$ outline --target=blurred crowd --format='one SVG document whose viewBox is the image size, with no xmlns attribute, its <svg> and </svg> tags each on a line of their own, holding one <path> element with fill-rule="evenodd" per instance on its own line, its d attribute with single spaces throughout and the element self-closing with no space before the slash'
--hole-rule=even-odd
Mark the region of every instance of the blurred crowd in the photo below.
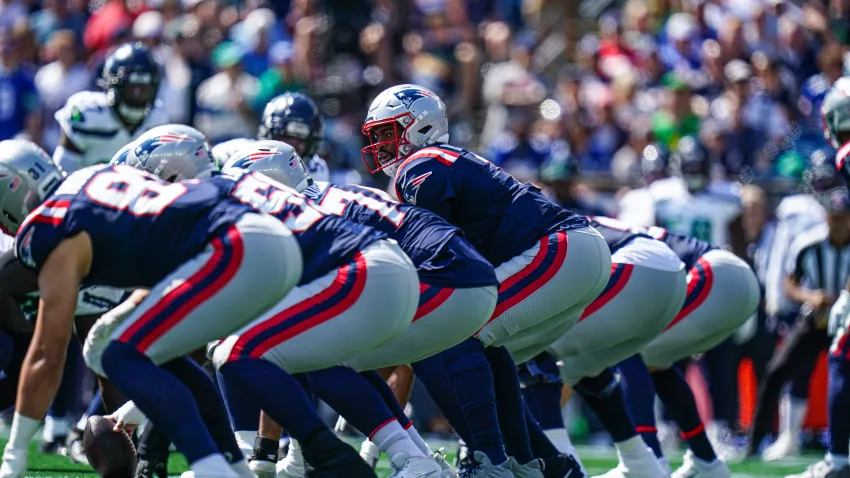
<svg viewBox="0 0 850 478">
<path fill-rule="evenodd" d="M 824 139 L 819 111 L 824 94 L 850 63 L 850 0 L 727 0 L 259 0 L 0 0 L 0 140 L 23 135 L 53 151 L 61 134 L 54 115 L 72 94 L 94 87 L 106 54 L 115 46 L 131 40 L 147 43 L 163 70 L 159 95 L 171 122 L 195 125 L 213 144 L 240 137 L 255 137 L 262 109 L 271 98 L 286 91 L 304 91 L 317 101 L 325 118 L 321 155 L 327 158 L 334 182 L 385 184 L 387 178 L 365 174 L 359 152 L 365 139 L 359 132 L 371 97 L 388 86 L 407 81 L 429 88 L 446 100 L 453 144 L 475 150 L 524 181 L 540 181 L 556 188 L 560 180 L 581 178 L 587 197 L 600 197 L 598 208 L 616 216 L 615 195 L 641 185 L 640 152 L 656 141 L 674 152 L 681 137 L 695 137 L 708 151 L 714 177 L 762 185 L 769 193 L 795 191 L 813 153 L 829 147 Z M 745 231 L 755 242 L 771 214 L 770 203 L 758 189 L 744 195 Z M 422 414 L 437 420 L 421 428 L 443 431 L 448 427 L 420 401 Z"/>
</svg>

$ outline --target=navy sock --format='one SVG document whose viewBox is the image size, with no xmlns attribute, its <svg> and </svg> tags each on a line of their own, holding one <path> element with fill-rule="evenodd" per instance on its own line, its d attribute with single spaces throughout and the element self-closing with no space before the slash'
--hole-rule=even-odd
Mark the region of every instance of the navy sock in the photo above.
<svg viewBox="0 0 850 478">
<path fill-rule="evenodd" d="M 556 456 L 560 454 L 558 450 L 545 434 L 540 424 L 533 415 L 528 405 L 524 402 L 524 415 L 530 439 L 530 444 L 534 457 L 540 458 L 547 457 Z"/>
<path fill-rule="evenodd" d="M 529 442 L 529 433 L 526 425 L 523 400 L 517 373 L 517 368 L 510 354 L 505 347 L 486 347 L 485 353 L 493 374 L 495 395 L 497 400 L 497 409 L 499 424 L 508 454 L 516 458 L 519 463 L 524 464 L 534 459 Z"/>
<path fill-rule="evenodd" d="M 218 389 L 213 382 L 209 374 L 199 365 L 187 357 L 180 357 L 161 366 L 173 374 L 186 384 L 197 402 L 201 416 L 219 450 L 231 463 L 241 461 L 244 457 L 238 445 L 229 421 L 226 408 Z M 257 414 L 257 423 L 260 418 Z"/>
<path fill-rule="evenodd" d="M 710 462 L 717 458 L 709 441 L 699 414 L 694 396 L 682 373 L 677 369 L 673 368 L 668 370 L 656 371 L 651 374 L 658 396 L 682 431 L 682 438 L 686 440 L 691 450 L 697 458 Z"/>
<path fill-rule="evenodd" d="M 438 354 L 421 361 L 411 364 L 417 377 L 421 382 L 434 402 L 440 409 L 455 431 L 468 446 L 472 446 L 472 439 L 464 416 L 450 382 L 445 374 L 445 369 L 442 355 Z"/>
<path fill-rule="evenodd" d="M 75 410 L 80 410 L 76 407 L 80 391 L 80 382 L 79 378 L 81 351 L 79 344 L 76 340 L 71 340 L 68 345 L 66 356 L 66 360 L 60 385 L 48 411 L 48 415 L 60 419 L 64 419 Z"/>
<path fill-rule="evenodd" d="M 352 369 L 341 366 L 309 373 L 315 395 L 326 403 L 363 434 L 369 436 L 385 424 L 394 420 L 395 418 L 381 396 L 371 384 L 363 377 Z"/>
<path fill-rule="evenodd" d="M 203 421 L 197 404 L 188 386 L 170 372 L 153 364 L 151 360 L 128 343 L 112 342 L 106 347 L 102 358 L 103 368 L 110 380 L 128 399 L 132 400 L 149 418 L 152 422 L 157 423 L 191 464 L 202 458 L 219 453 L 210 433 Z"/>
<path fill-rule="evenodd" d="M 261 410 L 254 399 L 241 388 L 231 384 L 218 372 L 216 372 L 217 382 L 229 416 L 230 422 L 234 431 L 253 431 L 258 430 Z"/>
<path fill-rule="evenodd" d="M 409 428 L 411 424 L 409 419 L 404 412 L 388 383 L 375 371 L 373 370 L 360 373 L 379 393 L 392 413 L 398 420 L 400 425 L 405 429 Z"/>
<path fill-rule="evenodd" d="M 831 354 L 829 360 L 828 405 L 829 417 L 830 453 L 847 456 L 850 442 L 850 379 L 850 363 L 848 363 L 845 351 L 840 348 L 836 353 Z"/>
<path fill-rule="evenodd" d="M 654 413 L 655 395 L 655 390 L 652 377 L 639 356 L 635 355 L 621 362 L 617 366 L 621 379 L 621 384 L 630 415 L 635 423 L 636 431 L 653 451 L 657 457 L 662 458 L 663 454 L 657 434 L 656 421 Z"/>
<path fill-rule="evenodd" d="M 85 412 L 86 416 L 101 416 L 107 414 L 103 404 L 102 397 L 99 391 L 94 395 L 93 400 L 89 404 Z"/>
<path fill-rule="evenodd" d="M 527 408 L 543 430 L 564 428 L 560 402 L 563 385 L 556 361 L 550 354 L 543 352 L 533 359 L 522 364 L 518 368 L 519 379 L 525 386 L 522 390 L 524 400 Z"/>
<path fill-rule="evenodd" d="M 617 443 L 624 441 L 636 436 L 634 424 L 628 412 L 621 388 L 611 369 L 607 369 L 595 377 L 588 377 L 583 379 L 576 384 L 575 389 L 597 416 L 599 420 L 612 437 L 613 441 Z"/>
<path fill-rule="evenodd" d="M 289 435 L 301 442 L 317 430 L 325 427 L 310 399 L 296 379 L 279 367 L 268 361 L 255 359 L 242 359 L 226 363 L 219 368 L 222 376 L 234 386 L 239 387 L 256 400 L 258 406 L 288 431 Z"/>
<path fill-rule="evenodd" d="M 0 370 L 4 370 L 11 363 L 15 346 L 15 342 L 12 336 L 3 330 L 0 330 Z"/>
</svg>

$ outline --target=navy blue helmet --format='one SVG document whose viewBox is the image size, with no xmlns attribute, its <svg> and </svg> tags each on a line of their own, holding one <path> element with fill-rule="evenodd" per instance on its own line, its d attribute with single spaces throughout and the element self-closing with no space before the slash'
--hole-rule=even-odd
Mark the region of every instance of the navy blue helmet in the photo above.
<svg viewBox="0 0 850 478">
<path fill-rule="evenodd" d="M 709 183 L 711 171 L 711 165 L 708 152 L 698 139 L 692 136 L 685 136 L 678 141 L 676 152 L 671 158 L 671 168 L 673 173 L 681 176 L 692 191 L 697 191 L 705 188 Z"/>
<path fill-rule="evenodd" d="M 286 92 L 272 99 L 265 107 L 258 133 L 258 140 L 271 140 L 282 141 L 292 146 L 300 156 L 306 158 L 315 154 L 323 135 L 323 120 L 318 108 L 314 101 L 307 94 L 300 93 Z"/>
<path fill-rule="evenodd" d="M 809 158 L 809 166 L 804 173 L 803 179 L 813 193 L 823 193 L 836 187 L 843 185 L 843 181 L 836 167 L 835 157 L 837 151 L 831 149 L 819 149 L 813 152 Z"/>
<path fill-rule="evenodd" d="M 114 109 L 118 116 L 130 124 L 140 124 L 152 110 L 160 83 L 160 70 L 147 49 L 140 43 L 128 43 L 120 46 L 110 53 L 106 59 L 98 84 L 106 93 L 109 106 Z"/>
<path fill-rule="evenodd" d="M 640 160 L 640 171 L 643 179 L 648 184 L 656 180 L 664 178 L 667 174 L 667 170 L 670 162 L 670 150 L 662 143 L 655 142 L 648 145 L 642 150 Z"/>
</svg>

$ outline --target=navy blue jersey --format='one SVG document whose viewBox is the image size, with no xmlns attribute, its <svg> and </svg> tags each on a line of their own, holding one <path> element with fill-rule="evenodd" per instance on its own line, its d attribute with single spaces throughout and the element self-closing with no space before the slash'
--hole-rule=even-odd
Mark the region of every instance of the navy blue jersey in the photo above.
<svg viewBox="0 0 850 478">
<path fill-rule="evenodd" d="M 235 198 L 260 210 L 278 218 L 294 233 L 301 249 L 304 266 L 302 277 L 299 285 L 308 283 L 351 261 L 357 253 L 377 241 L 385 238 L 386 234 L 374 229 L 326 212 L 305 196 L 288 187 L 273 180 L 262 174 L 238 170 L 225 173 L 207 180 L 226 190 Z"/>
<path fill-rule="evenodd" d="M 393 201 L 388 194 L 378 190 L 354 185 L 341 185 L 318 182 L 306 189 L 303 193 L 318 202 L 323 209 L 355 222 L 370 226 L 385 233 L 391 238 L 396 240 L 415 265 L 422 283 L 445 288 L 466 288 L 499 285 L 492 265 L 463 238 L 460 230 L 426 209 Z"/>
<path fill-rule="evenodd" d="M 438 145 L 424 148 L 411 155 L 399 167 L 395 181 L 396 193 L 400 200 L 431 210 L 462 230 L 467 240 L 474 246 L 496 267 L 536 245 L 541 238 L 558 230 L 587 227 L 587 220 L 562 208 L 544 196 L 537 186 L 521 183 L 490 162 L 471 152 L 448 145 Z"/>
<path fill-rule="evenodd" d="M 633 239 L 637 237 L 642 237 L 651 238 L 648 234 L 638 228 L 632 227 L 615 219 L 602 216 L 588 216 L 589 224 L 600 233 L 606 242 L 612 254 L 627 244 Z"/>
<path fill-rule="evenodd" d="M 152 287 L 181 265 L 201 252 L 212 239 L 237 221 L 244 213 L 256 211 L 251 207 L 229 197 L 229 193 L 209 183 L 191 182 L 169 184 L 143 171 L 124 165 L 98 165 L 80 170 L 70 175 L 46 201 L 29 215 L 20 228 L 16 241 L 16 255 L 24 266 L 39 271 L 52 251 L 65 239 L 84 231 L 90 236 L 93 250 L 92 266 L 82 285 L 99 285 L 120 288 Z"/>
<path fill-rule="evenodd" d="M 685 264 L 686 270 L 690 270 L 701 256 L 707 252 L 716 248 L 709 243 L 692 237 L 670 232 L 664 228 L 658 227 L 651 227 L 647 229 L 647 233 L 655 239 L 665 242 L 668 246 L 680 259 Z"/>
</svg>

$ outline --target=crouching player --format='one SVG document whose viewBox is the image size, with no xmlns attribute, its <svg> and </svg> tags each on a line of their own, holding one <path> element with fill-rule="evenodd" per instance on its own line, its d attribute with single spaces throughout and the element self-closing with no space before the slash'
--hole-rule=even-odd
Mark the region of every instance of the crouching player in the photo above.
<svg viewBox="0 0 850 478">
<path fill-rule="evenodd" d="M 609 283 L 599 297 L 582 312 L 577 325 L 552 343 L 547 352 L 522 366 L 526 380 L 525 392 L 530 402 L 539 405 L 538 418 L 544 420 L 543 427 L 549 430 L 559 429 L 560 434 L 549 432 L 565 449 L 570 446 L 560 418 L 560 387 L 540 386 L 558 379 L 556 375 L 541 381 L 546 375 L 537 371 L 553 370 L 552 359 L 561 361 L 560 375 L 567 384 L 575 389 L 595 412 L 612 437 L 620 459 L 620 467 L 603 476 L 610 478 L 664 476 L 654 455 L 637 433 L 628 411 L 621 387 L 611 368 L 620 361 L 638 352 L 659 335 L 673 320 L 685 300 L 686 288 L 684 265 L 677 255 L 664 244 L 613 219 L 592 217 L 589 222 L 605 239 L 611 251 L 613 263 Z M 536 456 L 558 454 L 555 448 L 543 449 L 539 443 L 547 443 L 544 437 L 534 442 Z M 509 348 L 519 362 L 528 359 L 523 349 L 509 342 Z M 538 428 L 531 422 L 531 429 Z"/>
<path fill-rule="evenodd" d="M 145 173 L 123 166 L 97 166 L 83 169 L 63 179 L 47 155 L 37 148 L 3 143 L 0 158 L 5 184 L 0 195 L 5 229 L 19 233 L 15 243 L 18 261 L 37 272 L 41 301 L 33 341 L 23 367 L 11 437 L 4 454 L 1 476 L 25 476 L 28 445 L 58 386 L 80 285 L 100 285 L 121 288 L 150 288 L 149 294 L 136 294 L 136 308 L 113 311 L 111 322 L 100 330 L 106 335 L 88 364 L 110 380 L 166 431 L 197 473 L 206 476 L 248 476 L 250 472 L 230 431 L 223 405 L 206 373 L 181 357 L 214 338 L 226 335 L 252 320 L 285 295 L 302 274 L 298 244 L 284 225 L 206 184 L 167 184 Z M 247 305 L 236 299 L 250 294 L 255 300 Z M 45 173 L 36 181 L 30 171 L 34 168 Z M 229 464 L 222 454 L 232 457 Z"/>
</svg>

